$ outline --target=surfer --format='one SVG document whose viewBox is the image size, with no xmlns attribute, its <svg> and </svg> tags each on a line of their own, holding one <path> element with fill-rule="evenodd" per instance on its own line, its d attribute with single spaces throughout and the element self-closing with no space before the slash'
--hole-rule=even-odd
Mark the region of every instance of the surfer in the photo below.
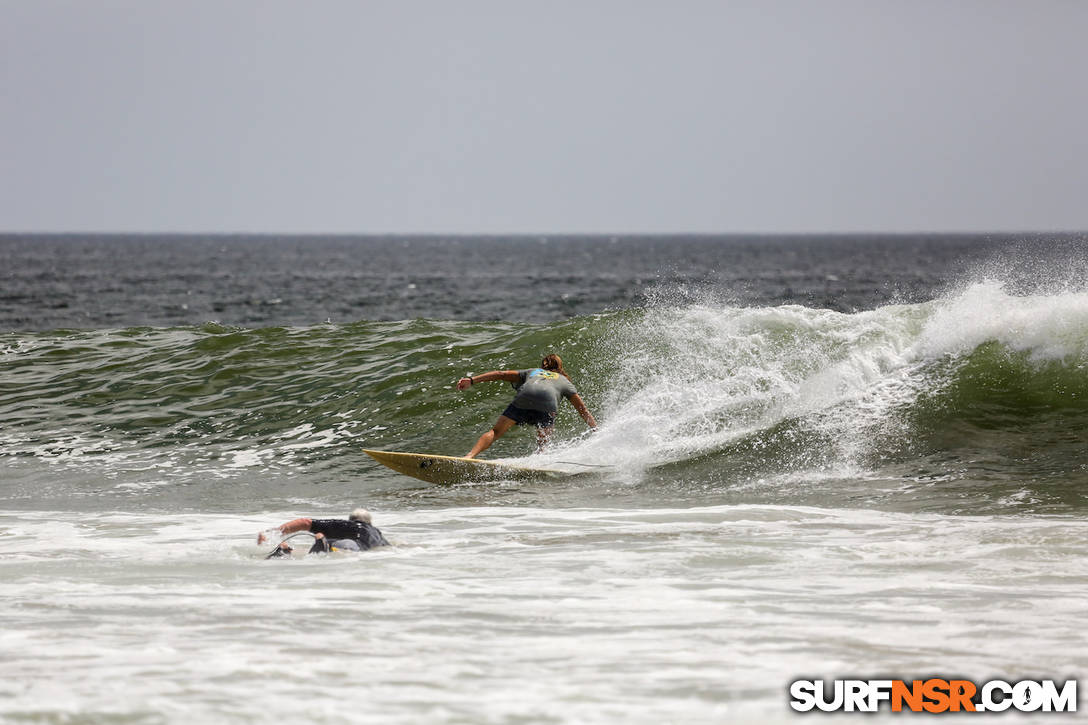
<svg viewBox="0 0 1088 725">
<path fill-rule="evenodd" d="M 516 371 L 491 371 L 479 375 L 464 377 L 457 382 L 457 389 L 462 391 L 479 382 L 502 381 L 510 382 L 517 392 L 515 398 L 500 416 L 492 428 L 481 436 L 466 457 L 473 458 L 483 451 L 515 425 L 531 424 L 537 427 L 538 453 L 545 447 L 552 433 L 560 396 L 568 399 L 590 428 L 596 429 L 596 421 L 582 400 L 564 368 L 559 355 L 551 354 L 544 357 L 539 368 Z"/>
<path fill-rule="evenodd" d="M 363 508 L 357 508 L 351 513 L 348 520 L 299 518 L 267 531 L 278 531 L 281 536 L 287 536 L 297 532 L 308 531 L 314 534 L 315 542 L 308 553 L 318 553 L 334 551 L 363 551 L 379 546 L 390 545 L 379 529 L 373 525 L 370 512 Z M 290 546 L 283 542 L 274 554 L 291 552 Z M 265 532 L 259 532 L 257 541 L 258 545 L 266 543 Z"/>
</svg>

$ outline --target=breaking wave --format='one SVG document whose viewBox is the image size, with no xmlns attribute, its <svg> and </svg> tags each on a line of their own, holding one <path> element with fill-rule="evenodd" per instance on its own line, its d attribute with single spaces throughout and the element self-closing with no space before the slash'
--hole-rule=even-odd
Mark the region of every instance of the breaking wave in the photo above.
<svg viewBox="0 0 1088 725">
<path fill-rule="evenodd" d="M 1076 290 L 1036 295 L 1013 294 L 999 281 L 983 281 L 934 301 L 844 313 L 792 305 L 757 308 L 710 303 L 612 312 L 548 324 L 417 320 L 253 329 L 207 326 L 11 334 L 0 346 L 5 375 L 0 387 L 0 456 L 111 470 L 193 471 L 228 479 L 235 470 L 319 470 L 349 477 L 366 465 L 357 452 L 364 446 L 461 454 L 502 409 L 511 391 L 497 384 L 458 394 L 452 384 L 464 373 L 534 366 L 543 352 L 558 351 L 602 425 L 591 437 L 569 406 L 560 414 L 558 446 L 544 458 L 609 465 L 632 475 L 694 477 L 718 486 L 788 474 L 893 476 L 918 481 L 952 470 L 961 476 L 999 465 L 1006 475 L 1061 476 L 1088 470 L 1079 430 L 1088 422 L 1088 294 Z M 530 453 L 530 437 L 510 436 L 495 447 L 496 456 L 519 457 Z"/>
</svg>

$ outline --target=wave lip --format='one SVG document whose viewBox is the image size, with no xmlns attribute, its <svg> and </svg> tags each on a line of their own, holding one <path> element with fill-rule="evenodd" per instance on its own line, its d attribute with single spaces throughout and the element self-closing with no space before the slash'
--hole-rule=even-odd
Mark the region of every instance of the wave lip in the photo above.
<svg viewBox="0 0 1088 725">
<path fill-rule="evenodd" d="M 1088 296 L 1080 291 L 1028 296 L 1012 295 L 998 282 L 984 280 L 947 297 L 922 304 L 888 306 L 869 311 L 844 313 L 793 306 L 758 308 L 705 305 L 663 310 L 640 318 L 614 336 L 621 363 L 605 396 L 605 434 L 583 445 L 585 456 L 643 470 L 665 465 L 678 475 L 712 476 L 723 482 L 788 474 L 870 476 L 909 460 L 928 470 L 943 451 L 950 459 L 993 459 L 987 452 L 1034 435 L 1054 460 L 1048 475 L 1060 476 L 1085 466 L 1085 457 L 1068 444 L 1055 452 L 1053 431 L 1083 424 L 1088 406 Z"/>
</svg>

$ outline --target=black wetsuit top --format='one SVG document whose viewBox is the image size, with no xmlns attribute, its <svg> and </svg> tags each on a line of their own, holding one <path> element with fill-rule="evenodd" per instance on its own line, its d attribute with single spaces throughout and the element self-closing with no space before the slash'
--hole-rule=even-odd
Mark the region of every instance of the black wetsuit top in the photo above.
<svg viewBox="0 0 1088 725">
<path fill-rule="evenodd" d="M 330 520 L 320 520 L 314 519 L 311 524 L 310 529 L 311 533 L 320 533 L 330 540 L 341 540 L 346 539 L 355 541 L 359 546 L 361 550 L 367 550 L 374 547 L 390 545 L 378 528 L 364 522 L 334 519 Z"/>
</svg>

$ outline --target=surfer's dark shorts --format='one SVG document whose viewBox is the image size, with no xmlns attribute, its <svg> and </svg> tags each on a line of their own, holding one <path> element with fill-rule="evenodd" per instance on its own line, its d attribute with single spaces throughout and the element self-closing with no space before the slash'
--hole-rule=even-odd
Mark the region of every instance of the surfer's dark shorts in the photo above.
<svg viewBox="0 0 1088 725">
<path fill-rule="evenodd" d="M 556 416 L 556 412 L 549 412 L 520 408 L 511 404 L 504 411 L 502 415 L 515 421 L 517 425 L 531 424 L 541 428 L 549 428 L 554 426 L 554 421 Z"/>
</svg>

